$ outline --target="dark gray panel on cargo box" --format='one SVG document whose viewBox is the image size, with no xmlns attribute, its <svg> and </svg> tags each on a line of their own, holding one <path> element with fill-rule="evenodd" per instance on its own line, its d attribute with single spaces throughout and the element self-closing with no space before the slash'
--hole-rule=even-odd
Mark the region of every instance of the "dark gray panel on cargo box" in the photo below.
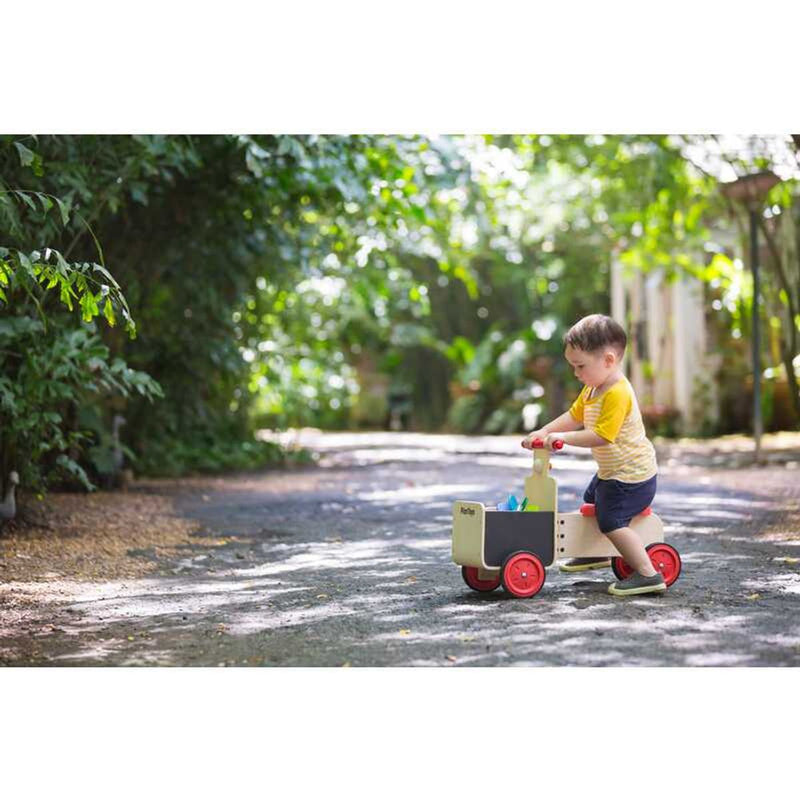
<svg viewBox="0 0 800 800">
<path fill-rule="evenodd" d="M 507 556 L 518 550 L 525 550 L 536 554 L 546 567 L 554 561 L 554 513 L 541 511 L 529 512 L 502 512 L 487 510 L 485 516 L 484 560 L 487 565 L 493 567 L 500 567 Z"/>
</svg>

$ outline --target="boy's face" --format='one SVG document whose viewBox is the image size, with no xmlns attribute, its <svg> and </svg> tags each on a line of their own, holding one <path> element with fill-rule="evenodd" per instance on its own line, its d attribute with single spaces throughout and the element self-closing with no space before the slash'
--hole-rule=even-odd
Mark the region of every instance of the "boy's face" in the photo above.
<svg viewBox="0 0 800 800">
<path fill-rule="evenodd" d="M 585 385 L 596 387 L 602 385 L 617 368 L 619 364 L 617 354 L 610 348 L 590 353 L 568 345 L 565 350 L 565 357 L 572 367 L 576 378 Z"/>
</svg>

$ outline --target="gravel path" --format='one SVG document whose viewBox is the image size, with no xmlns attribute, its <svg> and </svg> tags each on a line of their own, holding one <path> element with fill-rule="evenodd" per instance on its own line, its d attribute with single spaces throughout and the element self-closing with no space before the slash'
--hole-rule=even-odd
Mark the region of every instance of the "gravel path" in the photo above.
<svg viewBox="0 0 800 800">
<path fill-rule="evenodd" d="M 138 484 L 137 491 L 169 497 L 181 515 L 200 526 L 180 555 L 158 559 L 158 571 L 146 577 L 111 581 L 7 583 L 0 590 L 0 665 L 57 665 L 488 666 L 492 665 L 675 666 L 799 666 L 800 658 L 800 477 L 797 458 L 763 468 L 728 470 L 676 464 L 662 468 L 655 507 L 666 523 L 666 537 L 683 555 L 684 574 L 665 596 L 617 599 L 605 593 L 611 570 L 568 577 L 551 568 L 541 593 L 528 601 L 470 592 L 450 558 L 450 509 L 454 499 L 496 500 L 521 489 L 531 458 L 518 448 L 519 437 L 478 438 L 397 434 L 316 437 L 322 457 L 319 468 L 220 478 Z M 561 509 L 575 508 L 593 472 L 593 462 L 573 452 L 555 455 L 553 473 L 559 481 Z"/>
</svg>

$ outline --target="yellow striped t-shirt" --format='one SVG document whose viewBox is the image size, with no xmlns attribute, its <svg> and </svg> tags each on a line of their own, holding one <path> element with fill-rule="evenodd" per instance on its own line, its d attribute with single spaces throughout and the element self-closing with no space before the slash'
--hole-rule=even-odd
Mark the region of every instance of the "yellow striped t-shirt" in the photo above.
<svg viewBox="0 0 800 800">
<path fill-rule="evenodd" d="M 598 465 L 598 477 L 604 480 L 613 479 L 628 483 L 645 481 L 657 473 L 655 449 L 646 434 L 634 390 L 627 378 L 623 377 L 598 397 L 590 398 L 592 387 L 586 385 L 569 410 L 575 420 L 583 423 L 584 428 L 592 431 L 608 440 L 609 444 L 591 448 L 592 454 Z"/>
</svg>

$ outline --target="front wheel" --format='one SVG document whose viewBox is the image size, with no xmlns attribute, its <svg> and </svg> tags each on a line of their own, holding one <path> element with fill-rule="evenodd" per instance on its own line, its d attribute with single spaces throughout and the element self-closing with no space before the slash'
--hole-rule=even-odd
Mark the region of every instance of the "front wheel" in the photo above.
<svg viewBox="0 0 800 800">
<path fill-rule="evenodd" d="M 469 566 L 462 566 L 462 576 L 466 584 L 475 591 L 482 592 L 490 592 L 497 588 L 501 582 L 501 578 L 499 573 L 495 578 L 487 580 L 478 578 L 478 568 Z"/>
<path fill-rule="evenodd" d="M 545 578 L 545 569 L 540 559 L 535 555 L 526 551 L 519 551 L 511 555 L 505 560 L 501 573 L 503 586 L 508 593 L 516 597 L 525 598 L 534 596 L 543 586 Z"/>
</svg>

